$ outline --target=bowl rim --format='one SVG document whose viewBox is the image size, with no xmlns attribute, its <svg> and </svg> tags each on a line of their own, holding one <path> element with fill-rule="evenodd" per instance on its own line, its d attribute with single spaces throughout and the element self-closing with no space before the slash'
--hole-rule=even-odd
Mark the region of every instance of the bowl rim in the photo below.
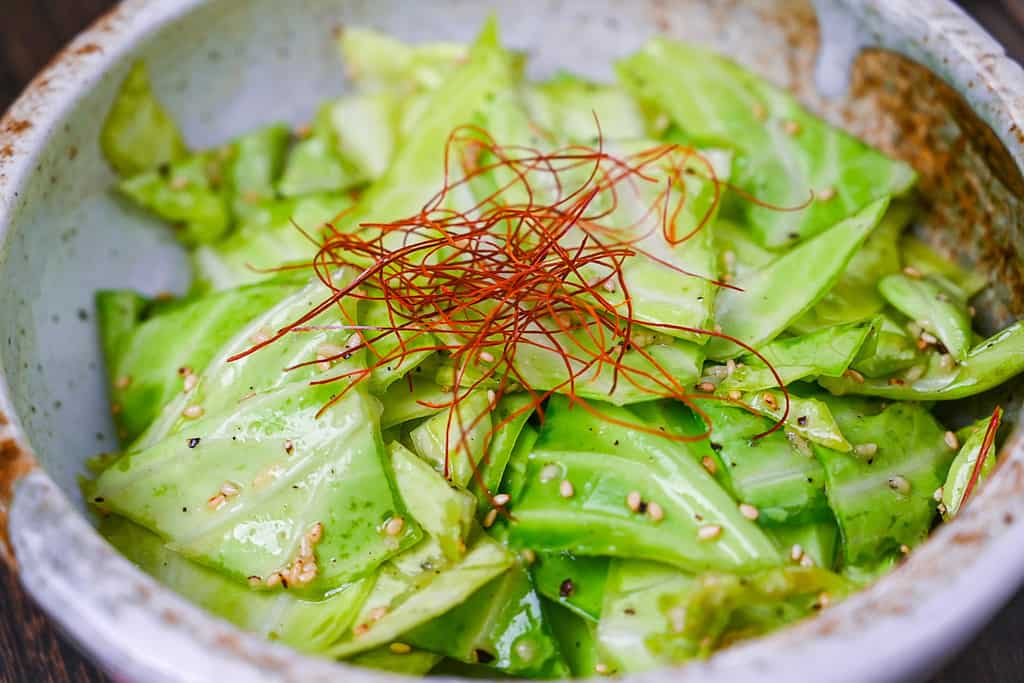
<svg viewBox="0 0 1024 683">
<path fill-rule="evenodd" d="M 116 552 L 70 504 L 66 496 L 37 464 L 14 409 L 4 372 L 0 366 L 0 555 L 15 567 L 26 590 L 73 639 L 107 670 L 131 680 L 162 681 L 234 680 L 334 680 L 340 673 L 355 682 L 378 683 L 400 677 L 305 656 L 213 617 L 155 581 Z M 754 678 L 850 681 L 903 679 L 936 668 L 985 622 L 1024 580 L 1024 556 L 1016 551 L 1024 541 L 1024 434 L 1019 427 L 1004 445 L 999 471 L 957 519 L 941 528 L 894 573 L 817 617 L 685 667 L 627 676 L 627 680 L 718 681 Z M 842 72 L 861 48 L 875 46 L 898 51 L 924 64 L 957 89 L 1000 138 L 1020 169 L 1024 164 L 1024 72 L 984 30 L 948 0 L 813 0 L 820 16 L 823 44 L 820 78 Z M 169 23 L 204 5 L 204 0 L 126 0 L 73 40 L 33 81 L 0 121 L 0 254 L 7 239 L 18 200 L 50 135 L 101 76 L 133 49 Z"/>
</svg>

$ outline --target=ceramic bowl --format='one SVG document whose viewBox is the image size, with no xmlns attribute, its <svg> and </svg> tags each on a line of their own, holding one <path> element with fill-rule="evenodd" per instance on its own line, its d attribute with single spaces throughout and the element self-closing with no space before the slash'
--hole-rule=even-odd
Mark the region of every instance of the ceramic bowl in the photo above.
<svg viewBox="0 0 1024 683">
<path fill-rule="evenodd" d="M 190 0 L 129 0 L 76 39 L 34 82 L 0 124 L 0 524 L 2 545 L 28 591 L 80 646 L 117 677 L 134 681 L 382 681 L 391 677 L 303 656 L 244 633 L 192 606 L 126 562 L 94 531 L 75 484 L 86 458 L 114 446 L 93 313 L 94 290 L 125 286 L 153 293 L 185 287 L 187 264 L 165 227 L 119 204 L 108 191 L 114 179 L 97 145 L 100 123 L 131 61 L 147 59 L 158 91 L 197 148 L 273 120 L 304 121 L 321 100 L 347 87 L 331 33 L 346 24 L 378 27 L 406 39 L 470 39 L 492 8 L 470 0 L 303 0 L 225 0 L 208 4 Z M 983 326 L 994 327 L 1024 314 L 1022 199 L 1024 195 L 1024 74 L 983 30 L 946 0 L 768 0 L 730 1 L 529 0 L 494 4 L 507 42 L 532 53 L 535 76 L 563 66 L 596 78 L 610 78 L 610 62 L 657 32 L 711 45 L 794 91 L 812 109 L 917 167 L 927 212 L 917 228 L 934 243 L 989 274 L 992 285 L 978 304 Z M 627 677 L 633 680 L 714 682 L 744 680 L 883 681 L 925 675 L 956 651 L 1022 583 L 1024 562 L 1024 446 L 1018 431 L 1004 448 L 1001 468 L 954 523 L 943 527 L 900 568 L 871 588 L 811 620 L 680 669 Z M 981 399 L 951 408 L 962 413 L 985 407 Z"/>
</svg>

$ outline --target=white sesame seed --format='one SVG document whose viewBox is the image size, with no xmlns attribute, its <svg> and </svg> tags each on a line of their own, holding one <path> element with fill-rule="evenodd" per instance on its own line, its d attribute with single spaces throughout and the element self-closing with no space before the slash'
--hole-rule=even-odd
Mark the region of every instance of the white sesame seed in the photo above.
<svg viewBox="0 0 1024 683">
<path fill-rule="evenodd" d="M 371 610 L 368 616 L 370 620 L 375 622 L 380 621 L 383 617 L 387 615 L 388 611 L 387 606 L 378 606 Z"/>
<path fill-rule="evenodd" d="M 488 389 L 486 393 L 487 399 L 488 399 L 488 403 L 492 406 L 496 403 L 496 394 L 494 390 Z"/>
<path fill-rule="evenodd" d="M 799 562 L 804 554 L 804 550 L 800 544 L 795 544 L 791 547 L 790 554 L 790 559 L 795 562 Z"/>
<path fill-rule="evenodd" d="M 540 479 L 541 483 L 546 483 L 551 481 L 560 476 L 561 471 L 559 466 L 554 464 L 548 464 L 543 467 L 540 473 Z"/>
<path fill-rule="evenodd" d="M 710 524 L 712 525 L 705 525 L 699 528 L 697 535 L 699 540 L 703 541 L 716 539 L 721 536 L 723 530 L 720 525 Z"/>
<path fill-rule="evenodd" d="M 511 498 L 509 494 L 505 493 L 499 493 L 493 497 L 493 501 L 494 505 L 499 506 L 505 506 L 510 502 Z"/>
<path fill-rule="evenodd" d="M 411 646 L 405 643 L 399 642 L 394 642 L 389 645 L 389 649 L 392 653 L 401 655 L 401 654 L 409 654 L 412 650 Z"/>
<path fill-rule="evenodd" d="M 960 446 L 959 440 L 954 432 L 950 431 L 946 431 L 944 435 L 944 440 L 946 445 L 952 450 L 958 450 Z"/>
<path fill-rule="evenodd" d="M 495 358 L 490 352 L 486 351 L 479 351 L 478 357 L 480 361 L 486 363 L 490 363 L 494 362 Z"/>
<path fill-rule="evenodd" d="M 713 475 L 717 473 L 717 466 L 714 460 L 711 456 L 706 456 L 702 457 L 701 463 L 704 468 L 709 474 Z"/>
<path fill-rule="evenodd" d="M 634 513 L 640 510 L 642 503 L 642 499 L 641 494 L 637 491 L 631 491 L 626 498 L 627 507 Z"/>
<path fill-rule="evenodd" d="M 742 392 L 739 390 L 730 390 L 728 393 L 728 398 L 734 401 L 738 401 L 742 399 Z"/>
<path fill-rule="evenodd" d="M 940 486 L 933 493 L 933 500 L 937 502 L 941 502 L 943 497 L 944 491 L 944 487 Z"/>
<path fill-rule="evenodd" d="M 900 548 L 900 552 L 904 555 L 908 555 L 910 552 L 910 548 L 909 546 L 905 544 L 901 544 Z"/>
<path fill-rule="evenodd" d="M 788 429 L 784 431 L 786 437 L 791 446 L 803 455 L 810 458 L 814 458 L 814 452 L 807 440 L 794 431 Z"/>
<path fill-rule="evenodd" d="M 392 517 L 385 525 L 384 530 L 386 535 L 394 537 L 399 535 L 404 528 L 404 519 L 401 517 Z"/>
<path fill-rule="evenodd" d="M 281 583 L 283 578 L 280 572 L 275 572 L 268 576 L 265 582 L 266 586 L 271 588 L 276 586 Z"/>
<path fill-rule="evenodd" d="M 492 508 L 486 515 L 483 521 L 484 528 L 488 528 L 492 527 L 496 520 L 498 515 L 498 511 L 496 508 Z"/>
<path fill-rule="evenodd" d="M 340 357 L 346 352 L 346 349 L 335 344 L 329 343 L 323 343 L 317 347 L 317 357 L 319 360 L 323 360 Z"/>
<path fill-rule="evenodd" d="M 225 481 L 220 487 L 219 492 L 226 497 L 230 497 L 238 494 L 241 489 L 240 485 L 230 481 Z"/>
<path fill-rule="evenodd" d="M 646 513 L 653 522 L 657 523 L 663 520 L 665 516 L 663 509 L 658 502 L 651 501 L 647 504 Z"/>
<path fill-rule="evenodd" d="M 189 374 L 184 377 L 183 384 L 183 392 L 187 393 L 193 390 L 198 383 L 199 377 L 193 374 Z"/>
<path fill-rule="evenodd" d="M 938 338 L 934 335 L 926 331 L 922 331 L 920 338 L 924 342 L 929 345 L 934 345 L 938 343 Z"/>
<path fill-rule="evenodd" d="M 743 503 L 739 505 L 739 510 L 744 517 L 752 521 L 758 519 L 759 515 L 759 511 L 758 508 L 747 503 Z"/>
<path fill-rule="evenodd" d="M 295 583 L 308 584 L 315 580 L 318 570 L 315 565 L 302 572 L 302 574 L 298 576 L 298 581 Z"/>
<path fill-rule="evenodd" d="M 253 488 L 258 488 L 276 479 L 281 473 L 281 468 L 277 465 L 272 465 L 259 472 L 254 478 L 252 484 Z"/>
<path fill-rule="evenodd" d="M 724 264 L 725 270 L 730 273 L 734 272 L 735 266 L 736 257 L 734 252 L 730 250 L 727 250 L 722 253 Z"/>
<path fill-rule="evenodd" d="M 317 522 L 310 530 L 307 535 L 310 540 L 313 544 L 319 543 L 323 536 L 324 530 L 324 526 L 321 522 Z"/>
<path fill-rule="evenodd" d="M 131 384 L 133 380 L 132 376 L 126 375 L 121 375 L 115 382 L 115 388 L 122 390 L 127 389 Z"/>
<path fill-rule="evenodd" d="M 844 377 L 846 377 L 859 384 L 863 384 L 865 380 L 864 376 L 859 372 L 853 369 L 848 369 L 843 372 Z"/>
<path fill-rule="evenodd" d="M 800 566 L 805 567 L 811 567 L 816 566 L 813 559 L 809 554 L 804 553 L 799 562 Z"/>
<path fill-rule="evenodd" d="M 608 665 L 603 663 L 597 663 L 594 668 L 595 672 L 600 675 L 607 675 L 610 671 Z"/>
<path fill-rule="evenodd" d="M 559 486 L 559 494 L 564 498 L 569 498 L 573 497 L 574 493 L 574 488 L 572 483 L 567 479 L 563 479 Z"/>
<path fill-rule="evenodd" d="M 247 578 L 249 585 L 253 587 L 259 586 L 263 584 L 263 580 L 260 576 L 252 575 Z"/>
<path fill-rule="evenodd" d="M 917 269 L 911 266 L 907 266 L 902 269 L 903 273 L 907 276 L 914 279 L 922 279 L 922 273 Z"/>
<path fill-rule="evenodd" d="M 836 189 L 830 186 L 822 189 L 818 193 L 818 199 L 822 201 L 829 201 L 833 199 L 836 195 Z"/>
<path fill-rule="evenodd" d="M 685 629 L 685 619 L 686 615 L 685 608 L 676 606 L 678 607 L 670 608 L 666 614 L 670 622 L 673 632 L 680 633 Z"/>
<path fill-rule="evenodd" d="M 817 599 L 817 603 L 819 607 L 824 608 L 828 606 L 831 602 L 831 598 L 829 594 L 824 592 L 819 595 Z"/>
<path fill-rule="evenodd" d="M 909 494 L 911 487 L 910 481 L 901 476 L 897 475 L 889 478 L 888 483 L 889 487 L 893 490 L 904 495 Z"/>
<path fill-rule="evenodd" d="M 875 443 L 869 442 L 854 446 L 853 450 L 856 455 L 862 457 L 870 457 L 875 455 L 878 450 L 878 445 Z"/>
<path fill-rule="evenodd" d="M 265 328 L 260 328 L 250 337 L 250 341 L 255 344 L 261 344 L 270 340 L 273 335 L 272 331 Z"/>
<path fill-rule="evenodd" d="M 522 661 L 531 661 L 537 653 L 532 642 L 524 640 L 517 643 L 515 647 L 516 653 Z"/>
<path fill-rule="evenodd" d="M 201 406 L 197 405 L 190 405 L 183 410 L 182 414 L 185 418 L 192 419 L 196 419 L 202 416 L 204 412 L 204 410 Z"/>
<path fill-rule="evenodd" d="M 218 509 L 226 503 L 226 497 L 222 494 L 218 493 L 208 499 L 207 504 L 208 507 L 215 510 Z"/>
<path fill-rule="evenodd" d="M 697 387 L 700 391 L 708 393 L 713 393 L 716 389 L 716 385 L 711 382 L 701 382 Z"/>
<path fill-rule="evenodd" d="M 705 368 L 707 375 L 700 380 L 703 381 L 709 381 L 713 383 L 719 382 L 725 379 L 729 376 L 729 371 L 727 366 L 721 365 L 716 365 Z"/>
</svg>

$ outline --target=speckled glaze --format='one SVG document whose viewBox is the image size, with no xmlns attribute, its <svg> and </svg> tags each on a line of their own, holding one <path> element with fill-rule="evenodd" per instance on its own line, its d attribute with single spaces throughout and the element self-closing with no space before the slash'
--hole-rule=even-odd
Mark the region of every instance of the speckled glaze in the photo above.
<svg viewBox="0 0 1024 683">
<path fill-rule="evenodd" d="M 161 225 L 119 204 L 107 191 L 113 178 L 97 149 L 98 129 L 118 83 L 134 58 L 148 60 L 158 92 L 183 125 L 190 143 L 199 148 L 269 120 L 303 121 L 321 100 L 344 90 L 345 78 L 333 50 L 332 30 L 347 24 L 375 25 L 407 39 L 469 39 L 489 9 L 473 0 L 305 0 L 302 4 L 267 0 L 130 0 L 77 39 L 34 83 L 0 123 L 0 553 L 18 566 L 24 586 L 79 644 L 119 679 L 135 681 L 345 681 L 377 683 L 396 677 L 308 658 L 246 634 L 188 604 L 125 561 L 96 533 L 84 511 L 75 483 L 86 457 L 114 446 L 93 319 L 92 292 L 101 287 L 133 287 L 151 293 L 185 287 L 186 260 Z M 507 42 L 531 52 L 536 76 L 563 66 L 593 77 L 608 78 L 610 61 L 658 32 L 712 45 L 795 91 L 812 109 L 918 167 L 928 208 L 918 228 L 930 241 L 990 274 L 993 285 L 980 303 L 983 325 L 993 327 L 1024 315 L 1023 254 L 1024 74 L 974 22 L 945 0 L 815 0 L 821 23 L 805 0 L 692 1 L 526 0 L 497 7 Z M 680 669 L 626 677 L 651 682 L 766 680 L 887 681 L 924 676 L 956 651 L 1022 583 L 1024 563 L 1024 440 L 1018 429 L 1004 448 L 1002 466 L 955 522 L 942 528 L 898 570 L 867 591 L 811 620 Z M 985 409 L 989 398 L 950 408 L 961 413 Z M 869 47 L 892 49 L 931 69 L 939 79 L 907 60 Z M 1014 386 L 996 398 L 1016 406 Z"/>
</svg>

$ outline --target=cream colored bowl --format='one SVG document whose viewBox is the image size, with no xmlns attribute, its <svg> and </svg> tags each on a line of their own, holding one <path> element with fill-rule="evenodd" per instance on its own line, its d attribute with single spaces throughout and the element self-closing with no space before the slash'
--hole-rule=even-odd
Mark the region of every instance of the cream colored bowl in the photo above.
<svg viewBox="0 0 1024 683">
<path fill-rule="evenodd" d="M 147 59 L 157 88 L 196 147 L 210 145 L 264 122 L 308 119 L 317 103 L 347 87 L 332 42 L 332 30 L 347 24 L 374 26 L 408 39 L 470 39 L 494 4 L 507 41 L 530 52 L 538 75 L 563 66 L 596 78 L 610 77 L 610 62 L 657 32 L 711 45 L 797 92 L 810 107 L 917 167 L 929 212 L 920 226 L 929 239 L 989 274 L 993 285 L 980 303 L 983 324 L 994 326 L 1024 314 L 1022 198 L 1024 194 L 1024 74 L 974 22 L 945 0 L 816 0 L 820 16 L 804 1 L 523 0 L 488 4 L 469 0 L 226 0 L 206 4 L 192 0 L 130 0 L 77 39 L 29 88 L 0 125 L 0 512 L 23 584 L 73 639 L 113 674 L 132 681 L 383 681 L 391 676 L 308 658 L 244 633 L 186 603 L 117 555 L 89 524 L 75 483 L 85 458 L 114 445 L 91 304 L 95 289 L 131 286 L 151 293 L 184 287 L 187 263 L 164 227 L 118 204 L 108 190 L 113 178 L 98 149 L 99 128 L 118 84 L 133 59 Z M 941 528 L 904 566 L 865 592 L 807 622 L 683 668 L 626 678 L 653 681 L 882 681 L 922 675 L 942 664 L 1016 590 L 1024 574 L 1024 450 L 1018 430 L 1005 446 L 999 471 L 954 523 Z M 825 100 L 815 86 L 815 70 L 822 90 L 840 96 L 852 72 L 852 96 Z M 978 400 L 953 410 L 982 408 Z M 868 51 L 871 45 L 904 53 Z"/>
</svg>

